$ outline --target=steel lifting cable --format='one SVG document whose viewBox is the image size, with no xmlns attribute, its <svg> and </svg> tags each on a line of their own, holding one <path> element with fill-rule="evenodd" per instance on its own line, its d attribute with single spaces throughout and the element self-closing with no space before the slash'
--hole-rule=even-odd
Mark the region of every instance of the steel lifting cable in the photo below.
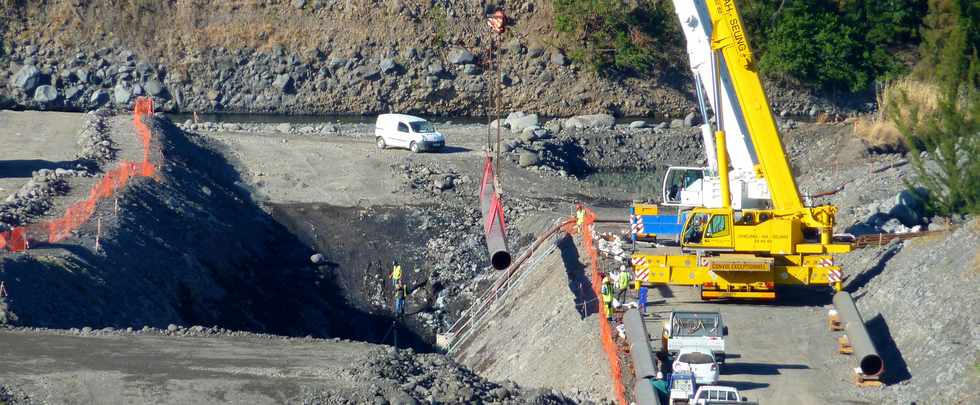
<svg viewBox="0 0 980 405">
<path fill-rule="evenodd" d="M 487 20 L 487 25 L 490 30 L 491 37 L 490 42 L 490 62 L 488 70 L 495 75 L 494 81 L 489 88 L 488 93 L 489 97 L 492 98 L 497 123 L 495 148 L 492 141 L 490 124 L 491 124 L 489 112 L 488 115 L 487 156 L 490 157 L 490 151 L 493 150 L 495 167 L 494 180 L 495 190 L 499 193 L 500 187 L 498 178 L 500 170 L 499 163 L 500 159 L 501 139 L 501 96 L 502 92 L 501 83 L 501 63 L 499 55 L 499 49 L 500 37 L 506 30 L 507 17 L 502 9 L 497 9 Z"/>
</svg>

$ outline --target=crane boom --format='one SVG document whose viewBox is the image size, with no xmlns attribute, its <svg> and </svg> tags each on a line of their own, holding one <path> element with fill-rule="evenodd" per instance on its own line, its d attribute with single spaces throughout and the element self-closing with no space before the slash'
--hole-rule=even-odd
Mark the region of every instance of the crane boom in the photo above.
<svg viewBox="0 0 980 405">
<path fill-rule="evenodd" d="M 767 180 L 774 208 L 792 210 L 803 208 L 799 192 L 778 134 L 772 112 L 757 72 L 754 60 L 734 0 L 696 0 L 696 2 L 704 1 L 713 21 L 712 48 L 721 54 L 718 58 L 719 72 L 722 77 L 727 76 L 727 80 L 721 80 L 726 88 L 723 93 L 729 96 L 734 95 L 736 100 L 731 100 L 731 106 L 724 114 L 732 113 L 740 115 L 737 123 L 744 124 L 753 141 L 752 145 L 761 167 L 756 170 Z"/>
</svg>

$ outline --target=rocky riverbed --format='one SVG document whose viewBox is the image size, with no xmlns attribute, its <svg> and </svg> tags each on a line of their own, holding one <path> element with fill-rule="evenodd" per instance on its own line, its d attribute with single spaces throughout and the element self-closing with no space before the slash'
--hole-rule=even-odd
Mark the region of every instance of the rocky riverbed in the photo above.
<svg viewBox="0 0 980 405">
<path fill-rule="evenodd" d="M 125 106 L 141 95 L 154 97 L 163 111 L 180 112 L 371 113 L 395 111 L 423 114 L 481 116 L 492 106 L 488 41 L 482 29 L 482 7 L 467 1 L 449 0 L 436 5 L 407 5 L 400 1 L 383 8 L 361 2 L 306 2 L 299 9 L 283 2 L 257 2 L 248 6 L 217 1 L 205 9 L 170 4 L 133 12 L 149 20 L 135 21 L 123 6 L 92 4 L 65 10 L 28 5 L 0 18 L 0 108 L 86 110 L 108 105 Z M 498 58 L 502 77 L 501 100 L 504 109 L 536 111 L 554 117 L 586 113 L 683 118 L 696 105 L 680 48 L 672 49 L 648 76 L 603 77 L 574 61 L 556 42 L 550 30 L 550 6 L 527 4 L 510 12 L 515 27 L 501 40 Z M 768 85 L 771 102 L 778 115 L 844 115 L 869 108 L 864 97 L 822 97 L 802 89 L 773 83 Z M 404 28 L 371 33 L 346 28 L 368 24 Z M 57 34 L 45 30 L 51 24 L 66 24 Z M 187 26 L 186 16 L 193 16 L 194 26 Z M 132 37 L 118 34 L 132 30 Z"/>
</svg>

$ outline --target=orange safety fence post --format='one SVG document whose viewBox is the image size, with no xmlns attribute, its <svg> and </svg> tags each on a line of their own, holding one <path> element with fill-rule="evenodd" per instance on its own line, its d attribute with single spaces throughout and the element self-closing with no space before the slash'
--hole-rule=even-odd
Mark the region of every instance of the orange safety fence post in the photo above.
<svg viewBox="0 0 980 405">
<path fill-rule="evenodd" d="M 88 197 L 69 206 L 62 217 L 31 226 L 32 234 L 53 243 L 66 239 L 72 232 L 88 221 L 95 212 L 99 201 L 113 196 L 126 185 L 131 178 L 136 176 L 149 177 L 155 175 L 156 167 L 149 160 L 150 147 L 152 139 L 152 131 L 143 121 L 144 116 L 153 114 L 153 102 L 151 98 L 141 97 L 136 102 L 133 113 L 133 120 L 136 133 L 143 145 L 143 161 L 139 163 L 123 161 L 115 168 L 105 173 L 101 180 L 90 189 Z M 19 227 L 0 234 L 0 250 L 18 252 L 26 250 L 29 246 L 26 234 L 27 228 Z M 114 204 L 114 210 L 118 211 L 118 200 Z"/>
<path fill-rule="evenodd" d="M 622 371 L 617 346 L 613 340 L 612 328 L 607 320 L 612 314 L 607 314 L 605 305 L 599 305 L 600 319 L 600 336 L 603 347 L 608 359 L 613 386 L 619 404 L 625 405 L 629 403 L 626 398 L 625 387 L 622 381 Z M 601 281 L 599 277 L 598 254 L 593 242 L 593 227 L 597 216 L 590 208 L 585 208 L 585 219 L 582 229 L 582 236 L 583 244 L 590 257 L 590 264 L 592 280 L 592 287 L 597 297 L 601 295 Z"/>
</svg>

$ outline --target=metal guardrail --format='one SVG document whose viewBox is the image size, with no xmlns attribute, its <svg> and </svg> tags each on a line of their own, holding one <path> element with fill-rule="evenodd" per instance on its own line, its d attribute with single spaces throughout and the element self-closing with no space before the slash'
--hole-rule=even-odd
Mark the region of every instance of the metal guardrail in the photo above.
<svg viewBox="0 0 980 405">
<path fill-rule="evenodd" d="M 548 248 L 542 254 L 538 254 L 529 265 L 525 264 L 547 240 L 556 236 L 566 226 L 573 224 L 575 220 L 571 218 L 558 219 L 554 225 L 544 232 L 521 257 L 510 266 L 503 275 L 501 275 L 491 288 L 472 304 L 469 308 L 451 327 L 448 333 L 450 342 L 447 347 L 447 354 L 454 354 L 469 338 L 485 318 L 495 312 L 496 303 L 506 297 L 513 287 L 519 284 L 530 272 L 536 268 L 537 264 L 557 248 L 557 243 L 551 243 Z"/>
<path fill-rule="evenodd" d="M 882 246 L 896 239 L 902 240 L 906 240 L 919 237 L 923 237 L 933 235 L 945 234 L 953 230 L 951 226 L 949 229 L 933 231 L 912 232 L 897 234 L 887 234 L 883 233 L 875 234 L 862 235 L 855 238 L 852 243 L 853 247 L 860 248 L 871 246 Z"/>
</svg>

